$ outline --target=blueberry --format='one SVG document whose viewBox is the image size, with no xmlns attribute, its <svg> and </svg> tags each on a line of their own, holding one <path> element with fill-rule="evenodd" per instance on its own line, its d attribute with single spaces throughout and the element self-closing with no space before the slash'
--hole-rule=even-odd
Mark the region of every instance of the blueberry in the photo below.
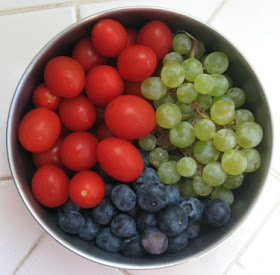
<svg viewBox="0 0 280 275">
<path fill-rule="evenodd" d="M 102 229 L 97 233 L 96 240 L 96 244 L 99 248 L 108 252 L 119 252 L 121 248 L 121 239 L 114 235 L 108 227 Z"/>
<path fill-rule="evenodd" d="M 61 230 L 62 230 L 65 232 L 72 234 L 76 234 L 80 232 L 83 228 L 85 225 L 85 220 L 83 216 L 78 212 L 72 211 L 68 212 L 65 212 L 60 218 L 59 216 L 58 224 Z"/>
<path fill-rule="evenodd" d="M 85 225 L 82 229 L 78 234 L 78 236 L 82 239 L 87 241 L 90 240 L 94 239 L 100 228 L 100 226 L 90 218 L 87 218 L 85 221 Z"/>
<path fill-rule="evenodd" d="M 135 207 L 126 213 L 128 214 L 132 217 L 134 217 L 135 218 L 138 214 L 140 209 L 138 204 L 136 203 Z"/>
<path fill-rule="evenodd" d="M 105 195 L 106 197 L 110 197 L 111 196 L 111 192 L 115 185 L 115 183 L 111 182 L 105 182 Z"/>
<path fill-rule="evenodd" d="M 167 205 L 168 201 L 168 197 L 167 190 L 164 184 L 157 182 L 146 182 L 148 183 L 143 183 L 137 192 L 138 203 L 140 207 L 141 208 L 146 211 L 151 212 L 156 212 L 162 209 Z"/>
<path fill-rule="evenodd" d="M 122 211 L 129 211 L 133 209 L 135 207 L 136 203 L 136 195 L 132 189 L 125 184 L 118 184 L 112 189 L 111 196 L 112 201 L 117 208 Z"/>
<path fill-rule="evenodd" d="M 203 213 L 203 217 L 207 224 L 208 224 L 215 227 L 220 227 L 224 225 L 229 221 L 231 213 L 231 210 L 228 204 L 224 201 L 220 199 L 214 199 L 209 202 L 206 206 Z"/>
<path fill-rule="evenodd" d="M 167 249 L 168 245 L 168 237 L 156 227 L 149 227 L 151 228 L 146 228 L 142 234 L 141 239 L 141 243 L 143 247 L 148 253 L 156 255 L 164 253 Z"/>
<path fill-rule="evenodd" d="M 117 215 L 118 211 L 118 210 L 113 204 L 110 200 L 105 198 L 97 206 L 92 209 L 92 214 L 93 220 L 97 223 L 101 225 L 105 225 L 109 224 L 114 216 Z"/>
<path fill-rule="evenodd" d="M 133 236 L 133 237 L 123 240 L 121 247 L 121 251 L 124 256 L 132 258 L 137 258 L 142 257 L 145 253 L 146 252 L 143 248 L 141 244 L 141 240 L 140 236 Z"/>
<path fill-rule="evenodd" d="M 174 205 L 178 204 L 178 203 L 180 199 L 180 192 L 177 186 L 169 185 L 167 186 L 166 186 L 168 197 L 168 201 L 167 205 L 169 206 L 170 205 Z"/>
<path fill-rule="evenodd" d="M 136 223 L 134 219 L 135 218 L 133 218 L 127 214 L 120 214 L 118 215 L 112 219 L 110 227 L 112 233 L 118 237 L 121 238 L 128 238 L 133 236 L 136 235 Z"/>
<path fill-rule="evenodd" d="M 167 207 L 161 211 L 160 210 L 158 221 L 159 229 L 168 236 L 175 236 L 179 234 L 187 228 L 188 222 L 188 218 L 186 213 L 181 207 L 177 206 L 169 206 Z"/>
<path fill-rule="evenodd" d="M 187 214 L 189 222 L 194 222 L 199 220 L 200 219 L 203 212 L 204 207 L 203 206 L 199 199 L 195 198 L 187 198 L 189 199 L 185 199 L 180 202 L 179 205 Z"/>
<path fill-rule="evenodd" d="M 156 182 L 160 182 L 159 176 L 158 175 L 155 169 L 154 169 L 150 167 L 144 167 L 143 171 L 139 177 L 133 182 L 136 183 L 141 183 Z"/>
<path fill-rule="evenodd" d="M 149 160 L 149 153 L 146 151 L 140 148 L 138 148 L 138 150 L 140 153 L 142 157 L 145 168 L 147 165 L 148 167 L 150 163 Z"/>
<path fill-rule="evenodd" d="M 136 219 L 136 223 L 138 228 L 140 231 L 144 231 L 146 228 L 151 227 L 156 227 L 157 225 L 157 218 L 155 214 L 153 213 L 141 211 L 138 215 Z"/>
<path fill-rule="evenodd" d="M 69 199 L 67 202 L 57 209 L 57 214 L 58 218 L 59 218 L 64 215 L 64 213 L 72 211 L 78 212 L 80 211 L 80 207 L 75 204 Z"/>
<path fill-rule="evenodd" d="M 167 252 L 177 252 L 183 249 L 187 246 L 188 242 L 188 238 L 189 239 L 187 234 L 186 231 L 182 231 L 180 234 L 173 237 L 168 237 L 168 245 Z"/>
<path fill-rule="evenodd" d="M 186 229 L 187 230 L 185 230 L 188 235 L 189 239 L 193 239 L 197 237 L 199 235 L 200 229 L 200 223 L 196 222 L 194 223 L 189 223 Z"/>
</svg>

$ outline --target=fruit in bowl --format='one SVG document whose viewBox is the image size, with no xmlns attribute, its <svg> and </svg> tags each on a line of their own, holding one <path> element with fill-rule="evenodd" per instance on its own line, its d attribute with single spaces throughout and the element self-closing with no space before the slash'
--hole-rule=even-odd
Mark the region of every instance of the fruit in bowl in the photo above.
<svg viewBox="0 0 280 275">
<path fill-rule="evenodd" d="M 211 28 L 185 15 L 159 8 L 125 8 L 94 15 L 71 26 L 51 41 L 34 59 L 23 76 L 12 103 L 8 123 L 8 153 L 12 172 L 19 191 L 29 209 L 44 229 L 65 246 L 88 259 L 113 266 L 128 268 L 148 268 L 169 266 L 203 254 L 227 238 L 238 226 L 252 208 L 263 186 L 269 165 L 271 150 L 271 129 L 269 111 L 263 91 L 252 69 L 233 45 Z M 60 97 L 58 107 L 51 109 L 38 103 L 32 105 L 32 94 L 42 84 L 49 90 L 49 98 Z M 50 163 L 31 161 L 39 154 L 47 155 L 56 154 Z M 109 25 L 118 34 L 106 42 Z M 96 57 L 81 59 L 89 50 Z M 265 122 L 261 112 L 268 114 Z M 83 42 L 86 50 L 79 48 Z"/>
</svg>

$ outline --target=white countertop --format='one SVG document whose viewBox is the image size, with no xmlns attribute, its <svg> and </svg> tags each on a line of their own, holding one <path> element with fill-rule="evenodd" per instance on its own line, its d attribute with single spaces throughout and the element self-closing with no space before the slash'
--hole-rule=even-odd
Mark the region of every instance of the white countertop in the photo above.
<svg viewBox="0 0 280 275">
<path fill-rule="evenodd" d="M 280 98 L 279 84 L 280 44 L 279 30 L 280 26 L 280 0 L 174 0 L 170 1 L 164 0 L 135 1 L 73 0 L 0 0 L 0 35 L 1 39 L 0 66 L 1 99 L 0 104 L 0 193 L 0 257 L 1 261 L 0 274 L 65 274 L 69 275 L 80 274 L 124 275 L 122 274 L 143 275 L 155 274 L 159 275 L 176 274 L 207 275 L 280 274 L 279 248 L 280 242 L 279 226 L 280 212 L 280 128 L 279 124 L 280 118 L 279 106 Z M 248 59 L 260 78 L 265 88 L 270 105 L 274 121 L 274 156 L 265 188 L 257 205 L 242 227 L 238 230 L 225 242 L 208 254 L 196 260 L 174 267 L 153 271 L 149 270 L 141 271 L 116 269 L 91 262 L 80 257 L 64 248 L 43 231 L 28 211 L 17 191 L 11 176 L 7 161 L 5 139 L 6 123 L 9 106 L 16 86 L 23 72 L 33 57 L 52 37 L 71 24 L 97 11 L 115 7 L 137 5 L 141 4 L 166 7 L 182 11 L 208 23 L 230 39 Z"/>
</svg>

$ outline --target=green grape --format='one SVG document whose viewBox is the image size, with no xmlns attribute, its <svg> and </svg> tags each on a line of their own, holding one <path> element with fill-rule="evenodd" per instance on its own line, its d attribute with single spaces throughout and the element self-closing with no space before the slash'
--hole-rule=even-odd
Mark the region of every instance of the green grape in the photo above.
<svg viewBox="0 0 280 275">
<path fill-rule="evenodd" d="M 250 111 L 246 109 L 239 109 L 235 111 L 234 122 L 235 122 L 231 127 L 235 130 L 241 125 L 246 122 L 253 122 L 255 121 L 254 116 L 251 111 Z"/>
<path fill-rule="evenodd" d="M 240 174 L 244 172 L 247 166 L 247 160 L 245 155 L 240 151 L 236 149 L 233 149 L 226 151 L 223 155 L 221 159 L 222 168 L 223 168 L 225 172 L 232 175 L 236 175 Z"/>
<path fill-rule="evenodd" d="M 217 160 L 219 156 L 219 152 L 214 146 L 212 141 L 211 140 L 207 141 L 203 141 L 199 140 L 194 144 L 193 150 L 193 154 L 196 160 L 203 164 L 206 164 L 212 161 L 213 161 Z"/>
<path fill-rule="evenodd" d="M 178 102 L 177 100 L 176 105 L 180 108 L 182 116 L 182 120 L 187 120 L 193 117 L 193 116 L 195 112 L 194 108 L 193 107 L 183 103 L 179 101 Z"/>
<path fill-rule="evenodd" d="M 190 157 L 182 157 L 177 163 L 177 171 L 181 176 L 186 177 L 190 177 L 194 175 L 197 169 L 197 164 L 195 160 Z"/>
<path fill-rule="evenodd" d="M 152 134 L 151 133 L 139 139 L 138 140 L 139 147 L 146 151 L 150 151 L 154 149 L 156 146 L 157 141 L 156 137 Z"/>
<path fill-rule="evenodd" d="M 204 62 L 204 67 L 205 65 L 206 71 L 210 74 L 220 74 L 224 73 L 227 69 L 229 65 L 229 61 L 227 56 L 222 52 L 217 51 L 209 54 L 206 58 Z"/>
<path fill-rule="evenodd" d="M 168 161 L 169 157 L 167 150 L 165 150 L 160 147 L 157 147 L 155 148 L 149 152 L 149 160 L 152 165 L 157 168 L 163 163 Z"/>
<path fill-rule="evenodd" d="M 177 98 L 175 94 L 171 94 L 169 93 L 167 94 L 158 100 L 154 100 L 153 103 L 153 104 L 156 109 L 161 105 L 165 103 L 176 103 L 177 99 Z"/>
<path fill-rule="evenodd" d="M 191 179 L 187 179 L 181 184 L 180 185 L 180 192 L 182 196 L 183 197 L 188 198 L 193 197 L 197 197 L 197 193 L 194 191 L 193 184 Z"/>
<path fill-rule="evenodd" d="M 213 187 L 207 184 L 203 181 L 202 177 L 198 176 L 196 176 L 193 181 L 193 188 L 196 194 L 200 196 L 206 196 L 210 194 L 212 192 L 213 188 Z"/>
<path fill-rule="evenodd" d="M 162 81 L 160 77 L 149 77 L 142 81 L 141 86 L 141 92 L 143 95 L 145 97 L 150 100 L 158 100 L 164 96 L 165 96 L 167 91 L 167 87 L 165 85 Z"/>
<path fill-rule="evenodd" d="M 212 192 L 210 196 L 212 200 L 216 199 L 220 199 L 223 200 L 228 203 L 229 207 L 234 201 L 234 196 L 231 190 L 222 185 L 217 187 L 216 187 L 214 191 Z"/>
<path fill-rule="evenodd" d="M 198 121 L 197 121 L 194 126 L 194 133 L 196 137 L 200 140 L 205 141 L 211 140 L 213 137 L 216 131 L 216 127 L 214 123 L 211 120 L 207 119 L 202 119 Z"/>
<path fill-rule="evenodd" d="M 234 118 L 235 112 L 235 105 L 230 102 L 226 100 L 219 100 L 212 105 L 210 109 L 210 114 L 212 119 L 216 124 L 223 125 L 230 123 Z"/>
<path fill-rule="evenodd" d="M 203 67 L 201 63 L 198 59 L 193 58 L 189 58 L 185 60 L 184 60 L 182 64 L 183 70 L 184 68 L 185 75 L 185 79 L 188 81 L 193 82 L 195 78 L 199 75 L 203 73 Z"/>
<path fill-rule="evenodd" d="M 169 103 L 164 103 L 157 108 L 156 113 L 156 120 L 159 126 L 166 129 L 169 129 L 180 123 L 182 115 L 181 112 L 180 108 L 175 104 Z"/>
<path fill-rule="evenodd" d="M 167 53 L 163 59 L 163 65 L 167 64 L 168 63 L 176 62 L 180 64 L 184 61 L 182 60 L 184 60 L 182 55 L 176 52 L 169 52 L 168 55 Z"/>
<path fill-rule="evenodd" d="M 161 77 L 162 81 L 167 87 L 172 88 L 176 88 L 180 86 L 184 81 L 185 77 L 185 75 L 183 67 L 179 63 L 173 62 L 172 63 L 168 63 L 163 66 L 161 70 Z"/>
<path fill-rule="evenodd" d="M 213 77 L 211 75 L 207 74 L 201 74 L 197 76 L 194 81 L 194 87 L 198 93 L 203 94 L 208 94 L 214 89 L 215 81 Z"/>
<path fill-rule="evenodd" d="M 214 134 L 213 141 L 214 146 L 219 150 L 219 151 L 224 152 L 228 150 L 233 149 L 236 145 L 237 144 L 236 140 L 235 133 L 233 130 L 227 129 L 220 129 Z"/>
<path fill-rule="evenodd" d="M 224 186 L 229 189 L 235 189 L 239 187 L 243 183 L 244 175 L 243 173 L 236 175 L 232 175 L 228 174 L 227 177 L 226 181 L 223 183 L 223 187 Z"/>
<path fill-rule="evenodd" d="M 233 86 L 233 81 L 231 77 L 227 74 L 224 73 L 223 75 L 227 78 L 229 86 L 229 88 L 232 88 Z"/>
<path fill-rule="evenodd" d="M 171 128 L 169 132 L 169 136 L 170 142 L 174 145 L 179 148 L 185 148 L 189 146 L 194 142 L 195 138 L 195 137 L 192 125 L 190 123 L 183 121 Z"/>
<path fill-rule="evenodd" d="M 167 184 L 174 184 L 178 182 L 181 178 L 180 174 L 177 171 L 177 167 L 176 169 L 177 163 L 174 161 L 169 161 L 162 163 L 159 167 L 157 171 L 159 177 L 162 183 Z"/>
<path fill-rule="evenodd" d="M 233 87 L 228 90 L 226 94 L 231 97 L 235 104 L 235 107 L 238 108 L 244 104 L 246 100 L 246 97 L 244 91 L 242 89 L 235 87 Z"/>
<path fill-rule="evenodd" d="M 211 186 L 218 186 L 224 183 L 227 177 L 227 173 L 223 170 L 221 163 L 217 161 L 211 161 L 213 162 L 209 162 L 204 168 L 202 172 L 202 178 L 205 183 Z"/>
<path fill-rule="evenodd" d="M 231 99 L 232 98 L 226 95 L 220 95 L 222 96 L 213 97 L 212 104 L 214 104 L 216 102 L 220 100 L 225 100 L 231 102 L 235 107 L 234 101 Z"/>
<path fill-rule="evenodd" d="M 245 172 L 253 172 L 257 170 L 260 166 L 261 162 L 261 158 L 260 154 L 256 149 L 252 148 L 250 149 L 242 149 L 241 151 L 245 156 L 247 159 L 247 166 L 245 170 Z"/>
<path fill-rule="evenodd" d="M 160 147 L 165 150 L 169 152 L 175 150 L 176 148 L 177 147 L 173 145 L 169 140 L 168 135 L 168 131 L 167 131 L 164 129 L 161 130 L 164 132 L 164 135 L 159 135 L 157 138 L 157 142 Z"/>
<path fill-rule="evenodd" d="M 200 111 L 202 112 L 207 110 L 211 107 L 212 103 L 212 99 L 213 100 L 211 96 L 206 94 L 205 95 L 201 94 L 198 94 L 197 98 L 196 99 L 197 104 Z"/>
<path fill-rule="evenodd" d="M 204 43 L 198 40 L 198 42 L 197 46 L 195 50 L 195 57 L 196 59 L 200 59 L 204 54 L 206 50 L 205 47 Z"/>
<path fill-rule="evenodd" d="M 197 97 L 198 96 L 198 92 L 194 89 L 194 85 L 191 83 L 184 83 L 178 87 L 176 93 L 178 100 L 183 103 L 190 103 L 194 101 Z"/>
<path fill-rule="evenodd" d="M 180 54 L 184 55 L 189 53 L 192 47 L 192 42 L 190 38 L 190 37 L 185 34 L 181 33 L 175 35 L 172 41 L 172 47 L 174 51 Z"/>
<path fill-rule="evenodd" d="M 237 142 L 241 147 L 246 148 L 252 148 L 256 146 L 261 142 L 263 135 L 263 131 L 260 125 L 254 122 L 245 122 L 237 128 L 236 132 L 236 136 Z"/>
<path fill-rule="evenodd" d="M 226 93 L 229 87 L 229 84 L 227 79 L 224 75 L 220 74 L 212 74 L 212 78 L 213 77 L 215 82 L 213 90 L 209 93 L 212 96 L 220 96 Z"/>
</svg>

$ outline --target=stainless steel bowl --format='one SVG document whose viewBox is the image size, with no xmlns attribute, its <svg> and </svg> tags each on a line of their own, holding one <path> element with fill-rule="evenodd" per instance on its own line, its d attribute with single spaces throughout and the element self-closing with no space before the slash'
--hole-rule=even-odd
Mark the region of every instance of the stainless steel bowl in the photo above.
<svg viewBox="0 0 280 275">
<path fill-rule="evenodd" d="M 37 221 L 52 237 L 67 248 L 81 256 L 95 262 L 114 267 L 133 269 L 146 269 L 166 267 L 192 260 L 212 250 L 228 238 L 245 220 L 257 201 L 264 186 L 270 164 L 272 149 L 272 125 L 270 112 L 264 91 L 254 71 L 236 47 L 222 35 L 209 26 L 185 14 L 157 7 L 126 7 L 124 8 L 114 9 L 94 14 L 72 25 L 51 40 L 33 59 L 20 80 L 11 103 L 7 125 L 7 150 L 10 167 L 17 189 L 26 206 Z M 162 20 L 168 24 L 173 31 L 184 30 L 204 42 L 208 50 L 221 50 L 229 56 L 230 62 L 229 73 L 232 77 L 235 85 L 245 90 L 247 94 L 247 101 L 246 106 L 254 113 L 256 120 L 262 127 L 264 131 L 264 138 L 258 148 L 262 156 L 262 164 L 259 170 L 247 176 L 244 184 L 235 193 L 235 201 L 232 207 L 232 218 L 227 225 L 219 229 L 203 231 L 199 237 L 189 242 L 188 246 L 182 251 L 177 253 L 158 256 L 147 256 L 137 259 L 131 259 L 115 253 L 108 253 L 99 249 L 91 242 L 86 242 L 62 232 L 57 226 L 56 214 L 54 210 L 47 209 L 38 204 L 32 195 L 30 188 L 30 183 L 34 169 L 30 155 L 23 150 L 17 139 L 17 129 L 21 118 L 31 107 L 31 95 L 36 85 L 43 81 L 43 69 L 48 60 L 55 56 L 69 54 L 74 43 L 79 39 L 89 33 L 94 23 L 103 18 L 114 18 L 126 25 L 137 27 L 152 19 Z"/>
</svg>

